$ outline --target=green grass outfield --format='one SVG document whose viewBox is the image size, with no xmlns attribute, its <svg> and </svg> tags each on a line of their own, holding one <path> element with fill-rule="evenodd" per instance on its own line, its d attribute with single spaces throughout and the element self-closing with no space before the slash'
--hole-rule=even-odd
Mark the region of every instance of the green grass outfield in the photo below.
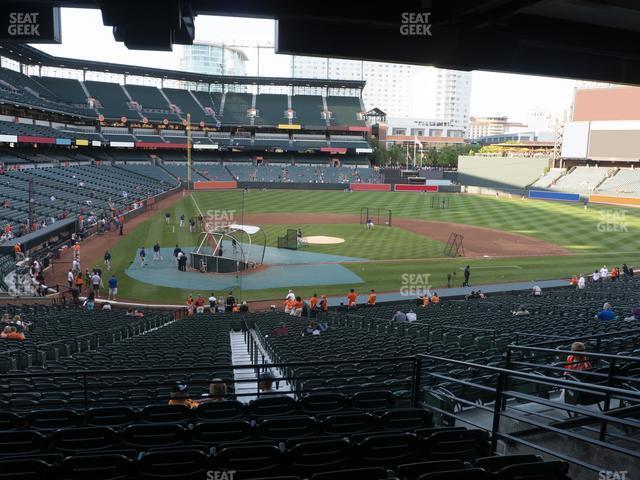
<svg viewBox="0 0 640 480">
<path fill-rule="evenodd" d="M 471 264 L 473 284 L 565 278 L 575 273 L 592 271 L 603 264 L 620 265 L 624 262 L 640 267 L 640 255 L 638 237 L 640 230 L 640 210 L 591 205 L 586 211 L 582 205 L 562 203 L 458 194 L 447 194 L 449 205 L 447 209 L 431 209 L 431 194 L 383 192 L 350 192 L 281 190 L 244 192 L 238 190 L 198 192 L 171 206 L 172 226 L 164 223 L 164 211 L 160 211 L 122 239 L 112 250 L 114 269 L 120 280 L 120 297 L 167 303 L 181 303 L 192 290 L 163 288 L 137 282 L 127 278 L 124 271 L 133 259 L 135 249 L 143 245 L 149 249 L 157 241 L 166 247 L 178 244 L 182 246 L 195 245 L 198 235 L 189 234 L 188 229 L 175 226 L 181 213 L 188 217 L 198 215 L 195 202 L 203 212 L 221 217 L 233 211 L 234 221 L 242 223 L 242 213 L 331 213 L 359 215 L 361 207 L 391 209 L 394 218 L 401 217 L 462 223 L 527 235 L 557 244 L 573 251 L 574 255 L 559 257 L 545 257 L 542 250 L 539 257 L 487 259 L 442 258 L 443 244 L 399 228 L 378 226 L 370 233 L 358 225 L 286 224 L 265 226 L 269 245 L 275 245 L 277 235 L 281 235 L 287 226 L 301 227 L 305 235 L 323 234 L 345 238 L 345 244 L 310 247 L 312 251 L 372 259 L 372 262 L 344 264 L 364 280 L 364 284 L 354 286 L 360 293 L 374 287 L 377 291 L 399 291 L 405 274 L 430 274 L 430 284 L 437 288 L 445 285 L 447 272 L 456 272 L 460 275 L 465 264 Z M 281 298 L 283 289 L 266 289 L 241 292 L 244 300 Z M 318 293 L 347 294 L 344 284 L 319 288 Z M 295 291 L 306 296 L 314 292 L 315 288 L 300 288 Z"/>
</svg>

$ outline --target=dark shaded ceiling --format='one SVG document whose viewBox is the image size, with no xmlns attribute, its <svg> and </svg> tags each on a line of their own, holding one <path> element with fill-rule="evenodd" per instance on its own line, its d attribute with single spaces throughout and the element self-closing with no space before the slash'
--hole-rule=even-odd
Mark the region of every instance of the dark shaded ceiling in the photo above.
<svg viewBox="0 0 640 480">
<path fill-rule="evenodd" d="M 272 18 L 276 20 L 275 39 L 278 53 L 324 56 L 419 64 L 463 70 L 475 69 L 640 84 L 640 0 L 396 0 L 392 2 L 373 2 L 325 0 L 321 2 L 269 0 L 237 0 L 230 2 L 206 0 L 37 0 L 35 2 L 67 7 L 102 8 L 104 24 L 114 26 L 114 37 L 131 48 L 166 49 L 173 43 L 189 43 L 192 38 L 193 17 L 199 15 L 215 15 Z M 430 35 L 401 35 L 403 13 L 429 13 Z"/>
</svg>

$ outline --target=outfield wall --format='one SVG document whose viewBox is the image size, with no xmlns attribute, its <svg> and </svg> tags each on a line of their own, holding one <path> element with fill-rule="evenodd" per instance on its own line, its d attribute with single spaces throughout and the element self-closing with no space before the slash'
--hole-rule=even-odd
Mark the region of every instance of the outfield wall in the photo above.
<svg viewBox="0 0 640 480">
<path fill-rule="evenodd" d="M 531 190 L 527 193 L 530 199 L 535 199 L 556 201 L 575 202 L 580 202 L 580 194 L 558 192 L 552 191 L 547 191 Z"/>
<path fill-rule="evenodd" d="M 287 182 L 262 182 L 240 181 L 237 184 L 237 188 L 244 189 L 244 188 L 251 189 L 265 189 L 269 190 L 282 189 L 305 190 L 344 190 L 349 188 L 349 184 L 323 183 L 309 183 Z"/>
<path fill-rule="evenodd" d="M 640 198 L 628 197 L 622 197 L 607 195 L 601 195 L 593 194 L 589 196 L 589 203 L 597 203 L 619 205 L 636 206 L 640 206 Z"/>
</svg>

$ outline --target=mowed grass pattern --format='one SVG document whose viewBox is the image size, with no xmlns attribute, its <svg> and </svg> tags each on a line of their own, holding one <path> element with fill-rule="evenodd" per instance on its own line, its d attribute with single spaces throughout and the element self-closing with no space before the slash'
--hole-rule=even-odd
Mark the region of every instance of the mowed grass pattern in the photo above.
<svg viewBox="0 0 640 480">
<path fill-rule="evenodd" d="M 431 274 L 431 284 L 435 287 L 445 286 L 447 272 L 460 272 L 467 262 L 472 268 L 472 283 L 482 283 L 563 278 L 575 273 L 591 271 L 599 265 L 627 264 L 640 266 L 636 240 L 640 227 L 640 216 L 638 210 L 601 206 L 590 206 L 585 210 L 582 205 L 524 200 L 520 198 L 494 197 L 447 194 L 448 209 L 430 208 L 432 194 L 371 192 L 338 192 L 281 190 L 244 192 L 238 191 L 197 192 L 171 207 L 172 225 L 164 225 L 164 211 L 158 213 L 134 231 L 127 234 L 113 250 L 113 264 L 121 282 L 120 295 L 127 298 L 164 302 L 181 303 L 191 291 L 186 284 L 182 290 L 157 287 L 132 281 L 123 274 L 133 258 L 135 249 L 143 245 L 149 249 L 158 240 L 162 246 L 194 245 L 199 237 L 177 227 L 179 214 L 184 213 L 187 219 L 198 214 L 196 203 L 202 212 L 224 219 L 232 212 L 234 221 L 242 224 L 244 213 L 283 213 L 283 224 L 265 226 L 269 245 L 275 245 L 275 239 L 288 226 L 302 228 L 305 235 L 329 235 L 342 237 L 349 241 L 339 245 L 309 247 L 312 251 L 372 259 L 371 263 L 345 264 L 364 280 L 366 284 L 354 286 L 361 292 L 374 288 L 379 291 L 399 291 L 405 273 Z M 367 233 L 361 225 L 324 225 L 287 223 L 287 214 L 314 213 L 359 214 L 362 207 L 390 209 L 394 216 L 468 224 L 527 235 L 558 244 L 575 252 L 572 256 L 546 258 L 543 250 L 539 256 L 507 259 L 462 259 L 434 258 L 442 255 L 442 245 L 402 229 L 379 226 Z M 239 292 L 245 300 L 281 298 L 282 291 L 267 288 L 259 291 Z M 317 293 L 338 294 L 346 293 L 344 286 L 330 286 Z M 304 288 L 296 292 L 307 296 L 314 292 L 314 288 Z"/>
</svg>

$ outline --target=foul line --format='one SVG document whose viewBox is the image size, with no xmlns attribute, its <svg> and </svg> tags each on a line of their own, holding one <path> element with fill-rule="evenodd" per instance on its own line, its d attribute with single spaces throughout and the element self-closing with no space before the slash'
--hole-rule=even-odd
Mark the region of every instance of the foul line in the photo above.
<svg viewBox="0 0 640 480">
<path fill-rule="evenodd" d="M 192 192 L 192 194 L 190 196 L 195 206 L 198 211 L 200 216 L 202 216 L 202 212 L 195 199 Z"/>
</svg>

